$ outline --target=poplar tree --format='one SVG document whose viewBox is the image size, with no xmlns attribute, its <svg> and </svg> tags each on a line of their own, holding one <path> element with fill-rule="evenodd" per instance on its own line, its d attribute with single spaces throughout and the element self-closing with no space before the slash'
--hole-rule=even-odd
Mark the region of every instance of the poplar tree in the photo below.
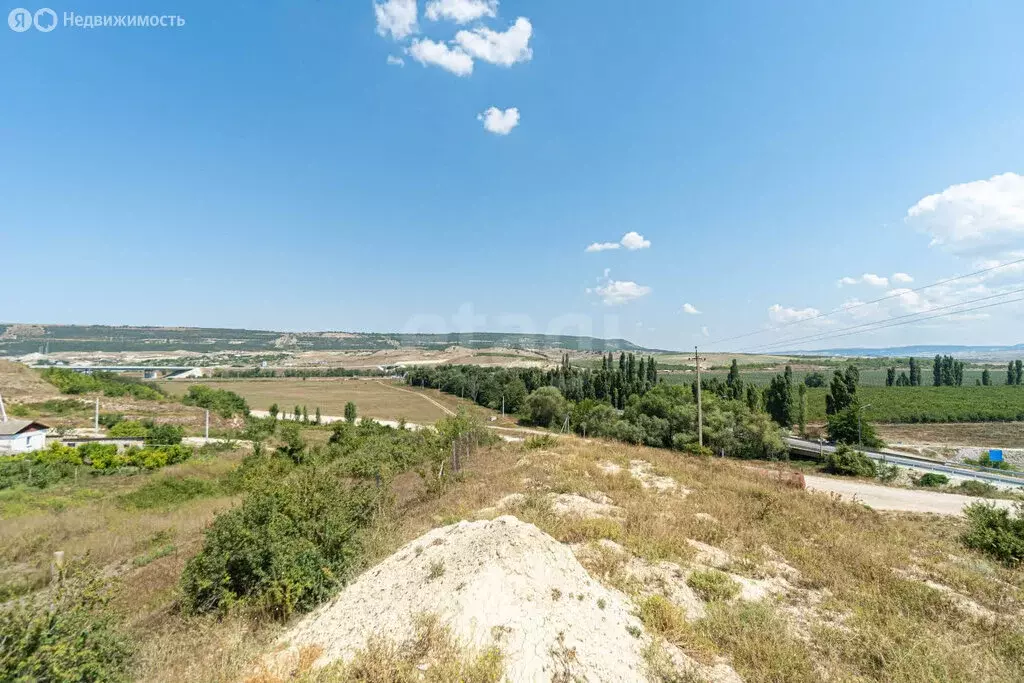
<svg viewBox="0 0 1024 683">
<path fill-rule="evenodd" d="M 896 367 L 891 367 L 887 369 L 886 382 L 886 387 L 891 387 L 895 385 L 896 379 Z"/>
<path fill-rule="evenodd" d="M 937 354 L 934 359 L 933 366 L 933 386 L 942 386 L 942 359 L 941 355 Z"/>
</svg>

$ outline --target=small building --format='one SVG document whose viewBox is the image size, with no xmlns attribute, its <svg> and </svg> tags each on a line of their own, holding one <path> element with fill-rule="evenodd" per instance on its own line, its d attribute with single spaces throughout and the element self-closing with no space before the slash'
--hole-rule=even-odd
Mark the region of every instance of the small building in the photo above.
<svg viewBox="0 0 1024 683">
<path fill-rule="evenodd" d="M 66 436 L 59 439 L 61 444 L 68 447 L 76 447 L 90 444 L 113 445 L 117 447 L 118 453 L 130 448 L 145 448 L 145 439 L 142 437 L 107 437 L 85 436 Z"/>
<path fill-rule="evenodd" d="M 37 421 L 7 418 L 0 421 L 0 454 L 12 454 L 32 452 L 44 449 L 46 445 L 46 438 L 49 431 L 49 427 Z"/>
</svg>

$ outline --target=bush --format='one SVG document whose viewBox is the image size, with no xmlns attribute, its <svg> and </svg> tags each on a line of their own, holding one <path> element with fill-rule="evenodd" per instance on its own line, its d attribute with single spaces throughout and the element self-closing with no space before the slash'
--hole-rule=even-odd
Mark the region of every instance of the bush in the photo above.
<svg viewBox="0 0 1024 683">
<path fill-rule="evenodd" d="M 150 426 L 145 436 L 147 446 L 168 446 L 180 444 L 184 436 L 184 429 L 179 425 L 163 423 Z"/>
<path fill-rule="evenodd" d="M 567 412 L 567 403 L 561 392 L 557 388 L 548 386 L 537 389 L 526 398 L 525 405 L 526 416 L 531 423 L 539 426 L 548 427 L 565 419 Z"/>
<path fill-rule="evenodd" d="M 108 589 L 101 581 L 73 569 L 55 594 L 46 599 L 17 601 L 12 608 L 0 613 L 0 681 L 17 681 L 77 682 L 84 681 L 129 681 L 126 671 L 130 656 L 128 641 L 120 632 L 118 623 L 107 609 Z"/>
<path fill-rule="evenodd" d="M 524 448 L 532 450 L 549 448 L 555 446 L 557 443 L 557 438 L 552 435 L 546 434 L 528 437 L 524 443 Z"/>
<path fill-rule="evenodd" d="M 722 601 L 730 599 L 739 594 L 740 586 L 730 577 L 722 571 L 714 570 L 696 571 L 687 578 L 687 584 L 700 597 L 706 601 Z"/>
<path fill-rule="evenodd" d="M 147 427 L 139 421 L 121 421 L 116 423 L 113 427 L 109 429 L 108 434 L 110 437 L 121 438 L 142 438 L 146 437 L 149 431 Z"/>
<path fill-rule="evenodd" d="M 874 478 L 877 474 L 877 466 L 875 462 L 862 453 L 845 445 L 841 445 L 833 452 L 826 455 L 825 471 L 832 474 L 847 476 L 857 476 Z"/>
<path fill-rule="evenodd" d="M 206 532 L 203 548 L 187 565 L 181 578 L 183 607 L 188 613 L 224 612 L 239 602 L 279 619 L 285 619 L 295 612 L 307 611 L 326 598 L 345 581 L 356 565 L 362 552 L 361 531 L 371 521 L 378 497 L 375 489 L 363 486 L 343 488 L 338 478 L 322 468 L 310 466 L 299 468 L 283 482 L 252 493 L 241 506 L 218 516 Z"/>
<path fill-rule="evenodd" d="M 991 460 L 989 452 L 987 451 L 975 459 L 966 458 L 964 461 L 965 464 L 975 465 L 988 468 L 1004 470 L 1010 470 L 1014 469 L 1005 460 L 995 461 Z"/>
<path fill-rule="evenodd" d="M 928 472 L 924 474 L 914 482 L 916 486 L 923 487 L 933 488 L 943 486 L 949 483 L 949 478 L 944 474 Z"/>
<path fill-rule="evenodd" d="M 42 372 L 43 379 L 54 385 L 62 393 L 74 395 L 88 393 L 100 392 L 109 397 L 119 397 L 129 395 L 142 400 L 162 400 L 166 395 L 157 385 L 109 372 L 98 372 L 91 374 L 85 374 L 62 368 L 50 368 Z"/>
<path fill-rule="evenodd" d="M 1000 493 L 1000 489 L 989 483 L 970 479 L 964 480 L 955 486 L 950 488 L 951 491 L 965 495 L 979 497 L 994 497 Z"/>
<path fill-rule="evenodd" d="M 245 399 L 237 394 L 228 390 L 220 389 L 213 389 L 209 387 L 200 385 L 191 385 L 187 393 L 182 399 L 182 404 L 199 407 L 213 411 L 226 419 L 233 417 L 237 414 L 243 416 L 249 416 L 249 407 Z"/>
<path fill-rule="evenodd" d="M 886 444 L 877 436 L 874 428 L 862 415 L 858 415 L 859 409 L 858 403 L 854 404 L 826 418 L 826 429 L 829 440 L 840 444 L 861 445 L 868 448 L 880 448 Z"/>
<path fill-rule="evenodd" d="M 987 503 L 975 503 L 963 509 L 969 526 L 960 539 L 967 547 L 984 552 L 1008 566 L 1019 566 L 1024 560 L 1024 503 L 1017 503 L 1013 511 Z"/>
<path fill-rule="evenodd" d="M 123 504 L 140 509 L 147 509 L 171 507 L 195 498 L 217 495 L 221 491 L 215 482 L 192 477 L 165 477 L 148 482 L 140 488 L 120 497 Z"/>
</svg>

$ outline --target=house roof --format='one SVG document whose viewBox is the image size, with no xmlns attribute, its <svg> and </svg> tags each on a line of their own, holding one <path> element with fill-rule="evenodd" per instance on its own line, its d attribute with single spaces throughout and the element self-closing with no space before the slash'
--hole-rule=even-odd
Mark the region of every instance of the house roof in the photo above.
<svg viewBox="0 0 1024 683">
<path fill-rule="evenodd" d="M 9 419 L 6 421 L 0 421 L 0 436 L 12 436 L 23 432 L 48 429 L 49 427 L 39 422 L 32 420 Z"/>
</svg>

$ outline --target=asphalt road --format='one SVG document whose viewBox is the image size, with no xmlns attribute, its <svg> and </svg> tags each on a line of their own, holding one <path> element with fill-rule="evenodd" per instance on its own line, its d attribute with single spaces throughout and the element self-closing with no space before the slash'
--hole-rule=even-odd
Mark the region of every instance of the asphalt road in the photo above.
<svg viewBox="0 0 1024 683">
<path fill-rule="evenodd" d="M 870 458 L 892 464 L 948 474 L 967 479 L 971 479 L 1004 486 L 1017 487 L 1024 487 L 1024 478 L 987 471 L 983 471 L 935 463 L 925 459 L 921 459 L 889 453 L 883 453 L 857 448 Z M 822 452 L 830 453 L 835 451 L 835 447 L 827 444 L 819 446 L 818 442 L 788 436 L 786 440 L 791 449 L 810 454 L 817 454 L 820 448 Z"/>
</svg>

